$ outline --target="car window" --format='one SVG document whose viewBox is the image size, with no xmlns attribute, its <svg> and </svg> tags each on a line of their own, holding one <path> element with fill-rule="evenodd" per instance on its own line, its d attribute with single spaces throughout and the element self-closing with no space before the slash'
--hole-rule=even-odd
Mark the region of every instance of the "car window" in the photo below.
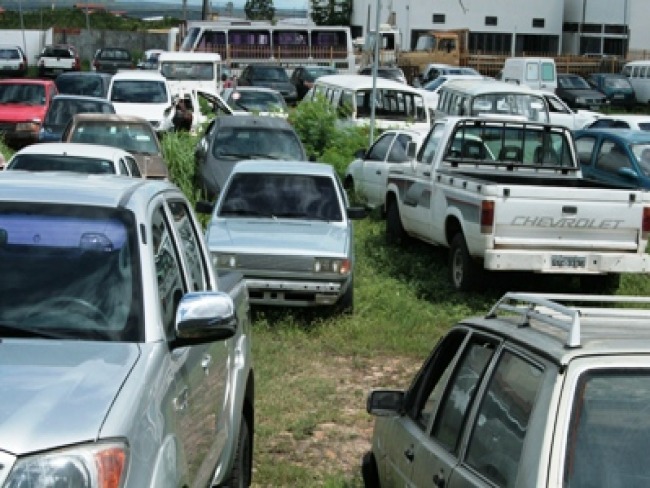
<svg viewBox="0 0 650 488">
<path fill-rule="evenodd" d="M 577 153 L 578 155 L 580 164 L 584 166 L 591 166 L 591 158 L 596 141 L 595 137 L 582 137 L 575 140 Z"/>
<path fill-rule="evenodd" d="M 617 174 L 621 168 L 629 168 L 631 167 L 625 148 L 620 144 L 614 141 L 603 141 L 597 155 L 595 167 L 600 170 L 610 173 Z"/>
<path fill-rule="evenodd" d="M 408 144 L 412 139 L 410 135 L 406 134 L 399 134 L 391 147 L 389 156 L 388 160 L 392 162 L 403 162 L 407 160 L 407 150 Z"/>
<path fill-rule="evenodd" d="M 115 170 L 112 161 L 99 157 L 80 157 L 68 155 L 48 154 L 18 154 L 12 160 L 9 165 L 9 169 L 20 169 L 28 171 L 68 171 L 89 174 L 114 174 Z"/>
<path fill-rule="evenodd" d="M 125 159 L 126 159 L 126 163 L 129 169 L 131 176 L 136 177 L 142 177 L 142 175 L 135 159 L 129 156 L 126 156 Z"/>
<path fill-rule="evenodd" d="M 123 103 L 168 103 L 168 93 L 164 82 L 155 80 L 118 80 L 113 83 L 111 91 L 111 101 Z"/>
<path fill-rule="evenodd" d="M 374 160 L 378 161 L 382 161 L 386 160 L 389 149 L 395 135 L 396 134 L 390 133 L 386 133 L 381 136 L 375 143 L 370 150 L 366 159 Z"/>
<path fill-rule="evenodd" d="M 449 451 L 455 451 L 470 407 L 477 392 L 477 388 L 489 363 L 495 351 L 495 344 L 479 337 L 475 337 L 465 348 L 461 358 L 444 393 L 441 405 L 435 419 L 431 435 Z"/>
<path fill-rule="evenodd" d="M 97 122 L 85 121 L 75 126 L 69 138 L 69 142 L 77 142 L 101 144 L 118 147 L 133 154 L 159 154 L 159 150 L 155 133 L 149 124 L 135 123 L 116 123 L 111 121 L 103 122 Z"/>
<path fill-rule="evenodd" d="M 0 323 L 16 329 L 17 337 L 25 337 L 21 330 L 31 329 L 33 333 L 61 339 L 84 339 L 106 341 L 141 341 L 143 337 L 142 304 L 142 288 L 140 279 L 136 220 L 130 211 L 87 206 L 5 202 L 0 202 L 0 268 L 2 272 L 0 283 Z"/>
<path fill-rule="evenodd" d="M 226 127 L 216 131 L 212 147 L 212 153 L 215 158 L 229 160 L 256 157 L 261 158 L 265 157 L 282 160 L 304 160 L 303 150 L 299 140 L 293 131 L 257 128 L 236 128 Z"/>
<path fill-rule="evenodd" d="M 171 200 L 168 203 L 173 219 L 173 223 L 180 240 L 184 258 L 189 274 L 190 284 L 192 291 L 203 291 L 208 289 L 208 281 L 206 269 L 207 264 L 203 260 L 197 231 L 192 222 L 189 210 L 184 202 Z"/>
<path fill-rule="evenodd" d="M 445 128 L 445 124 L 435 124 L 427 137 L 427 139 L 420 151 L 419 157 L 419 161 L 424 164 L 430 165 L 432 164 L 441 138 Z"/>
<path fill-rule="evenodd" d="M 45 87 L 39 84 L 17 83 L 9 83 L 5 84 L 0 84 L 0 103 L 13 104 L 40 105 L 44 105 L 46 101 Z"/>
<path fill-rule="evenodd" d="M 118 163 L 119 165 L 120 171 L 119 173 L 123 175 L 129 175 L 130 173 L 128 168 L 126 164 L 122 158 L 120 158 Z"/>
<path fill-rule="evenodd" d="M 162 207 L 158 207 L 153 213 L 150 232 L 152 239 L 152 252 L 156 270 L 159 310 L 167 340 L 173 339 L 176 309 L 185 291 L 182 275 L 181 266 L 175 246 L 173 242 L 170 227 Z"/>
<path fill-rule="evenodd" d="M 519 463 L 528 429 L 528 424 L 543 376 L 543 372 L 541 368 L 510 352 L 506 351 L 499 359 L 494 373 L 483 396 L 469 444 L 466 461 L 472 467 L 499 486 L 515 486 Z"/>
</svg>

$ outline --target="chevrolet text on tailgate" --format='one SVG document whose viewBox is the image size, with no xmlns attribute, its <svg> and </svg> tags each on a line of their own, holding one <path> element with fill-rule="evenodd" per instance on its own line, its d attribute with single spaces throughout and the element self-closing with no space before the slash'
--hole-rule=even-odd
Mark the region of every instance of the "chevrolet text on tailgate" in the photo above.
<svg viewBox="0 0 650 488">
<path fill-rule="evenodd" d="M 480 283 L 483 270 L 500 271 L 526 271 L 579 276 L 584 288 L 591 291 L 608 291 L 617 287 L 621 273 L 641 273 L 650 271 L 650 256 L 645 252 L 650 226 L 650 207 L 643 190 L 622 188 L 583 179 L 569 130 L 560 126 L 507 120 L 449 117 L 435 122 L 413 163 L 389 174 L 386 192 L 386 230 L 388 241 L 399 243 L 408 235 L 433 244 L 449 247 L 449 275 L 454 287 L 460 290 L 471 289 Z"/>
</svg>

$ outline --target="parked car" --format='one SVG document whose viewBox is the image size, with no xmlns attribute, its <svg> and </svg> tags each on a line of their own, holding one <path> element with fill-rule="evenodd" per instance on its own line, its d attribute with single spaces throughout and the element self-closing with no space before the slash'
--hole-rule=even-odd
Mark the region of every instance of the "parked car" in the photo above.
<svg viewBox="0 0 650 488">
<path fill-rule="evenodd" d="M 0 79 L 0 134 L 8 145 L 14 148 L 18 148 L 38 141 L 40 128 L 52 99 L 57 93 L 57 88 L 53 81 L 40 79 L 18 78 L 20 79 Z"/>
<path fill-rule="evenodd" d="M 92 61 L 92 70 L 107 73 L 114 74 L 121 70 L 130 70 L 136 68 L 135 63 L 129 50 L 128 49 L 113 47 L 105 47 L 97 50 Z"/>
<path fill-rule="evenodd" d="M 74 46 L 67 44 L 58 44 L 54 45 L 46 45 L 43 49 L 38 57 L 38 67 L 39 77 L 55 77 L 64 72 L 81 70 L 81 65 L 79 55 L 77 50 Z"/>
<path fill-rule="evenodd" d="M 454 66 L 442 63 L 430 63 L 424 67 L 421 73 L 414 79 L 414 86 L 420 87 L 428 82 L 435 80 L 438 76 L 445 75 L 482 75 L 478 71 L 470 67 L 466 67 Z"/>
<path fill-rule="evenodd" d="M 149 121 L 157 133 L 161 134 L 173 130 L 174 101 L 165 77 L 157 72 L 149 70 L 128 70 L 117 73 L 113 76 L 109 87 L 108 98 L 113 104 L 117 113 L 123 115 L 130 115 L 142 117 Z"/>
<path fill-rule="evenodd" d="M 630 81 L 627 77 L 621 74 L 613 73 L 594 73 L 588 76 L 587 81 L 591 87 L 603 93 L 611 106 L 620 106 L 630 108 L 636 106 L 636 98 L 634 90 Z"/>
<path fill-rule="evenodd" d="M 366 205 L 370 208 L 379 207 L 383 214 L 384 208 L 388 174 L 392 171 L 399 170 L 412 161 L 416 154 L 412 154 L 410 159 L 407 151 L 410 142 L 415 143 L 416 151 L 420 148 L 422 142 L 428 131 L 412 129 L 388 129 L 381 133 L 369 150 L 361 149 L 355 154 L 356 159 L 348 166 L 345 173 L 344 184 L 345 188 L 363 198 Z"/>
<path fill-rule="evenodd" d="M 92 71 L 79 71 L 77 72 L 66 72 L 57 76 L 55 80 L 59 93 L 64 94 L 89 96 L 103 98 L 107 98 L 109 86 L 112 76 L 111 74 Z"/>
<path fill-rule="evenodd" d="M 621 186 L 650 189 L 650 132 L 638 130 L 620 129 L 587 129 L 580 131 L 576 131 L 574 137 L 583 177 Z"/>
<path fill-rule="evenodd" d="M 367 411 L 376 417 L 370 451 L 364 455 L 362 469 L 365 486 L 557 487 L 618 486 L 644 485 L 650 474 L 646 455 L 650 440 L 650 425 L 645 418 L 650 396 L 649 382 L 650 338 L 648 299 L 639 297 L 578 295 L 543 295 L 508 293 L 482 316 L 463 319 L 444 334 L 416 374 L 408 389 L 375 389 L 368 395 Z"/>
<path fill-rule="evenodd" d="M 170 182 L 139 181 L 121 176 L 36 173 L 5 171 L 0 174 L 0 339 L 0 388 L 1 430 L 12 434 L 2 437 L 2 478 L 4 486 L 109 486 L 125 488 L 196 486 L 246 486 L 250 485 L 255 415 L 250 313 L 244 284 L 239 273 L 214 273 L 201 227 L 186 196 Z"/>
<path fill-rule="evenodd" d="M 353 284 L 355 258 L 352 219 L 365 217 L 365 209 L 349 207 L 348 200 L 336 173 L 331 165 L 316 162 L 257 160 L 240 162 L 233 169 L 218 199 L 206 232 L 209 248 L 215 260 L 217 269 L 234 269 L 244 274 L 251 304 L 304 307 L 335 306 L 342 312 L 353 312 Z"/>
<path fill-rule="evenodd" d="M 244 159 L 269 159 L 295 161 L 307 161 L 306 152 L 297 134 L 291 125 L 284 118 L 249 115 L 250 116 L 217 117 L 211 121 L 195 147 L 195 156 L 196 166 L 195 175 L 197 187 L 201 189 L 205 197 L 212 201 L 219 193 L 236 163 Z"/>
<path fill-rule="evenodd" d="M 73 95 L 62 95 L 60 94 L 53 97 L 52 101 L 47 111 L 39 132 L 39 142 L 51 142 L 60 141 L 64 130 L 74 114 L 81 113 L 115 113 L 115 110 L 111 102 L 103 98 L 99 98 Z"/>
<path fill-rule="evenodd" d="M 407 82 L 406 78 L 402 69 L 398 67 L 377 67 L 377 76 L 395 81 L 406 84 Z M 359 74 L 363 75 L 372 76 L 373 72 L 372 67 L 365 67 L 360 70 Z"/>
<path fill-rule="evenodd" d="M 439 92 L 440 88 L 448 81 L 460 79 L 483 79 L 483 75 L 465 74 L 447 74 L 443 75 L 438 75 L 435 79 L 424 84 L 420 89 L 425 99 L 430 110 L 434 113 L 438 104 Z"/>
<path fill-rule="evenodd" d="M 260 86 L 270 88 L 279 91 L 285 99 L 288 104 L 296 104 L 298 97 L 296 87 L 291 83 L 284 67 L 274 64 L 249 64 L 243 70 L 237 82 L 238 86 Z"/>
<path fill-rule="evenodd" d="M 21 77 L 26 75 L 28 71 L 28 60 L 22 48 L 14 45 L 0 44 L 0 77 Z"/>
<path fill-rule="evenodd" d="M 289 108 L 283 96 L 276 90 L 264 87 L 246 86 L 227 88 L 222 91 L 222 97 L 229 106 L 239 110 L 243 110 L 260 115 L 267 115 L 287 118 L 289 113 Z"/>
<path fill-rule="evenodd" d="M 114 146 L 122 149 L 130 153 L 135 157 L 141 172 L 147 179 L 169 179 L 168 165 L 165 159 L 160 142 L 150 123 L 141 117 L 115 114 L 86 113 L 74 115 L 64 131 L 62 138 L 63 142 L 75 142 Z"/>
<path fill-rule="evenodd" d="M 313 82 L 319 77 L 325 75 L 337 74 L 337 69 L 331 66 L 305 65 L 307 66 L 299 66 L 294 69 L 290 78 L 290 82 L 296 87 L 298 101 L 303 99 L 305 95 L 313 85 Z"/>
<path fill-rule="evenodd" d="M 6 170 L 45 171 L 62 171 L 92 174 L 114 174 L 131 177 L 142 178 L 138 165 L 134 157 L 129 153 L 113 146 L 101 146 L 90 144 L 66 143 L 55 142 L 51 143 L 33 144 L 22 149 L 15 153 L 6 165 Z"/>
<path fill-rule="evenodd" d="M 581 108 L 599 111 L 608 104 L 606 96 L 599 91 L 594 89 L 579 75 L 562 73 L 557 73 L 557 88 L 555 93 L 573 109 Z"/>
<path fill-rule="evenodd" d="M 550 123 L 558 125 L 562 125 L 572 130 L 582 129 L 597 120 L 604 115 L 600 112 L 582 109 L 572 109 L 557 95 L 548 91 L 542 90 L 535 91 L 545 98 L 548 107 Z"/>
<path fill-rule="evenodd" d="M 625 114 L 614 114 L 610 115 L 602 115 L 585 128 L 600 128 L 623 129 L 633 129 L 650 131 L 650 115 L 633 114 L 629 115 Z"/>
</svg>

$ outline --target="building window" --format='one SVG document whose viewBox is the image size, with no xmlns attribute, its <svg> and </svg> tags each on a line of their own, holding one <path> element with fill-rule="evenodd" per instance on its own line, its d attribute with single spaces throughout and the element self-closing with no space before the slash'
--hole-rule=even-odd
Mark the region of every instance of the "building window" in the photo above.
<svg viewBox="0 0 650 488">
<path fill-rule="evenodd" d="M 575 33 L 579 32 L 579 24 L 576 22 L 565 22 L 563 25 L 563 32 L 570 33 Z"/>
<path fill-rule="evenodd" d="M 545 26 L 545 19 L 541 18 L 534 18 L 532 21 L 532 27 L 535 28 L 544 28 Z"/>
<path fill-rule="evenodd" d="M 585 33 L 595 33 L 599 34 L 602 33 L 603 28 L 602 24 L 596 24 L 586 23 L 582 25 L 582 32 Z"/>
<path fill-rule="evenodd" d="M 490 26 L 496 26 L 497 24 L 497 17 L 495 16 L 486 16 L 485 19 L 485 25 Z"/>
<path fill-rule="evenodd" d="M 625 25 L 613 25 L 605 24 L 604 27 L 604 32 L 607 34 L 626 34 L 627 30 Z"/>
<path fill-rule="evenodd" d="M 441 14 L 440 13 L 436 14 L 433 14 L 433 17 L 432 22 L 435 23 L 439 24 L 443 24 L 446 22 L 445 17 L 446 17 L 445 14 Z"/>
</svg>

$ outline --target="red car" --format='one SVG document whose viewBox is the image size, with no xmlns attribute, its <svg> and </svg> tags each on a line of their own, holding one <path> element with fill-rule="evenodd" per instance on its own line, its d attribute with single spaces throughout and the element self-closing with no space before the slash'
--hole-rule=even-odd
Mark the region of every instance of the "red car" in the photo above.
<svg viewBox="0 0 650 488">
<path fill-rule="evenodd" d="M 37 79 L 2 79 L 0 83 L 0 136 L 9 147 L 19 148 L 38 141 L 39 131 L 47 110 L 54 95 L 58 93 L 55 83 L 51 80 Z"/>
</svg>

